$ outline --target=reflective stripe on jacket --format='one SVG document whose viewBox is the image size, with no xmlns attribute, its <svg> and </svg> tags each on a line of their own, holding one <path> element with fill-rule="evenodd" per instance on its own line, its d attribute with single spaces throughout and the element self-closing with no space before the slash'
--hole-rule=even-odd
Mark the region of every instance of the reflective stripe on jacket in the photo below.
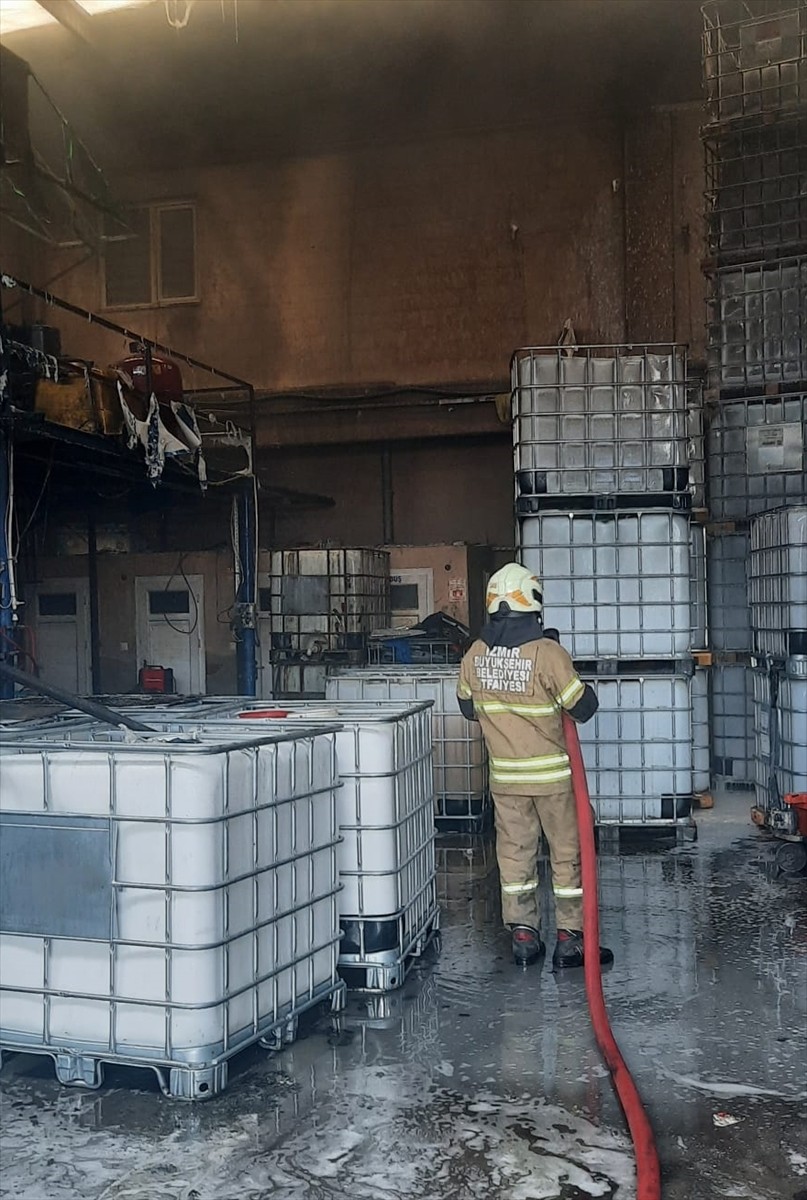
<svg viewBox="0 0 807 1200">
<path fill-rule="evenodd" d="M 567 652 L 552 639 L 540 638 L 516 647 L 490 646 L 480 640 L 474 642 L 461 663 L 458 697 L 472 700 L 489 751 L 491 790 L 516 794 L 531 794 L 558 790 L 571 778 L 571 771 L 562 728 L 561 710 L 573 708 L 583 694 L 585 686 L 579 677 Z"/>
</svg>

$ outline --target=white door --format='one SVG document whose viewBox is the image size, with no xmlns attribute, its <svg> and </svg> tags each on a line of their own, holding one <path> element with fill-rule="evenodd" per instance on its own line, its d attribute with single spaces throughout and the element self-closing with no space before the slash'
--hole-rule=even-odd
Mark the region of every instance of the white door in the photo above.
<svg viewBox="0 0 807 1200">
<path fill-rule="evenodd" d="M 407 568 L 392 571 L 390 577 L 391 626 L 398 629 L 407 628 L 419 623 L 434 611 L 433 569 L 429 568 Z"/>
<path fill-rule="evenodd" d="M 41 583 L 36 589 L 33 598 L 33 621 L 35 629 L 35 647 L 33 651 L 43 683 L 50 683 L 79 695 L 87 695 L 91 690 L 91 659 L 89 601 L 89 586 L 87 578 L 65 578 Z"/>
<path fill-rule="evenodd" d="M 183 694 L 198 694 L 206 691 L 206 671 L 204 625 L 204 588 L 202 575 L 176 576 L 135 577 L 137 657 L 139 670 L 144 664 L 173 669 L 176 692 Z"/>
</svg>

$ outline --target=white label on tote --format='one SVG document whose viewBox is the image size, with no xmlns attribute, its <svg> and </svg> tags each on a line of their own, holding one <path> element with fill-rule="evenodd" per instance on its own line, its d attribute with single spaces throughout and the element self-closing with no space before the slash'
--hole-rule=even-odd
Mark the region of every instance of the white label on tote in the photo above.
<svg viewBox="0 0 807 1200">
<path fill-rule="evenodd" d="M 760 474 L 775 471 L 802 471 L 803 452 L 799 424 L 794 424 L 769 425 L 752 428 L 747 431 L 747 448 L 748 468 L 750 474 Z"/>
</svg>

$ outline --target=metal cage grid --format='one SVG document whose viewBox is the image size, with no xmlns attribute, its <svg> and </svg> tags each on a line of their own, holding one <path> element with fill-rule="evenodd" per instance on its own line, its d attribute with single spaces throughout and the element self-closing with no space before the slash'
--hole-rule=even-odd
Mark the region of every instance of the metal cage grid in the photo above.
<svg viewBox="0 0 807 1200">
<path fill-rule="evenodd" d="M 591 494 L 680 492 L 688 489 L 691 448 L 688 406 L 686 349 L 680 345 L 577 346 L 571 355 L 558 346 L 523 348 L 514 353 L 511 363 L 514 456 L 517 496 L 562 496 Z"/>
<path fill-rule="evenodd" d="M 691 369 L 686 386 L 687 403 L 688 463 L 689 483 L 693 506 L 697 508 L 705 507 L 707 494 L 704 402 L 705 370 Z"/>
<path fill-rule="evenodd" d="M 690 527 L 691 612 L 692 650 L 701 650 L 707 648 L 709 633 L 708 575 L 707 539 L 705 525 L 694 521 Z"/>
<path fill-rule="evenodd" d="M 793 506 L 763 513 L 751 523 L 751 548 L 749 570 L 749 589 L 754 651 L 781 660 L 796 654 L 807 654 L 807 505 Z"/>
<path fill-rule="evenodd" d="M 434 874 L 434 790 L 431 703 L 330 701 L 320 707 L 299 703 L 288 705 L 289 716 L 250 720 L 242 703 L 227 714 L 205 721 L 204 730 L 226 738 L 241 729 L 252 734 L 267 728 L 289 734 L 302 725 L 309 729 L 337 724 L 336 743 L 340 782 L 337 801 L 337 819 L 341 840 L 337 856 L 340 882 L 339 919 L 387 920 L 407 908 Z M 160 721 L 160 730 L 192 733 L 199 725 L 193 720 L 168 721 Z"/>
<path fill-rule="evenodd" d="M 720 403 L 712 413 L 707 436 L 710 515 L 718 521 L 742 519 L 782 505 L 807 503 L 807 392 L 771 398 L 760 398 Z"/>
<path fill-rule="evenodd" d="M 707 242 L 710 250 L 721 258 L 797 253 L 807 246 L 807 118 L 788 124 L 776 124 L 760 130 L 741 130 L 706 143 L 706 194 Z"/>
<path fill-rule="evenodd" d="M 695 670 L 690 683 L 692 711 L 693 761 L 693 789 L 696 794 L 709 791 L 711 781 L 711 730 L 709 704 L 709 691 L 708 670 L 701 668 Z"/>
<path fill-rule="evenodd" d="M 609 678 L 600 676 L 592 679 L 600 705 L 592 720 L 580 728 L 580 738 L 597 825 L 673 825 L 690 817 L 694 790 L 695 752 L 693 737 L 693 701 L 690 676 L 641 675 L 638 670 L 634 677 Z"/>
<path fill-rule="evenodd" d="M 750 125 L 762 124 L 774 116 L 798 113 L 807 103 L 807 7 L 802 3 L 785 3 L 768 0 L 712 0 L 701 8 L 704 20 L 702 39 L 703 74 L 709 123 L 713 129 L 740 122 Z"/>
<path fill-rule="evenodd" d="M 769 262 L 758 262 L 720 268 L 712 273 L 708 303 L 708 357 L 710 385 L 721 389 L 724 397 L 756 394 L 769 385 L 783 385 L 793 390 L 807 386 L 807 256 L 796 256 Z"/>
<path fill-rule="evenodd" d="M 752 672 L 753 686 L 753 717 L 755 748 L 754 761 L 754 781 L 759 805 L 764 809 L 784 807 L 783 798 L 786 794 L 807 792 L 807 740 L 803 734 L 807 723 L 807 656 L 794 656 L 778 667 L 771 664 L 758 664 Z M 772 786 L 775 779 L 776 795 Z"/>
<path fill-rule="evenodd" d="M 754 737 L 753 718 L 753 694 L 750 668 L 743 663 L 717 664 L 710 669 L 709 696 L 711 731 L 712 772 L 716 777 L 735 786 L 750 786 L 753 780 Z"/>
<path fill-rule="evenodd" d="M 363 548 L 303 548 L 270 552 L 268 556 L 269 588 L 261 588 L 261 609 L 269 618 L 273 656 L 278 659 L 309 653 L 345 652 L 363 655 L 368 635 L 376 629 L 388 627 L 390 621 L 389 554 L 385 551 Z"/>
<path fill-rule="evenodd" d="M 661 510 L 647 512 L 585 513 L 548 513 L 519 520 L 517 532 L 519 560 L 542 580 L 545 589 L 544 616 L 547 625 L 559 628 L 561 640 L 574 658 L 675 659 L 691 653 L 696 607 L 693 603 L 692 537 L 688 515 Z"/>
<path fill-rule="evenodd" d="M 488 765 L 484 742 L 479 727 L 462 716 L 456 695 L 459 667 L 380 666 L 366 669 L 337 669 L 326 679 L 326 695 L 331 700 L 433 700 L 432 726 L 435 820 L 439 828 L 457 827 L 478 830 L 488 822 L 491 810 L 488 789 Z"/>
<path fill-rule="evenodd" d="M 439 929 L 439 907 L 437 893 L 436 872 L 433 866 L 429 877 L 404 909 L 384 921 L 394 928 L 393 946 L 386 950 L 373 949 L 379 931 L 377 923 L 361 920 L 353 922 L 342 921 L 343 939 L 338 966 L 349 986 L 368 991 L 386 992 L 400 987 L 405 980 L 407 969 L 412 959 L 420 956 L 428 943 Z M 345 938 L 350 938 L 350 949 L 345 949 Z"/>
<path fill-rule="evenodd" d="M 30 812 L 5 811 L 0 816 L 5 827 L 58 829 L 100 820 L 99 835 L 108 840 L 109 904 L 106 929 L 61 929 L 59 912 L 44 915 L 39 928 L 28 932 L 4 910 L 1 1048 L 51 1054 L 61 1082 L 99 1086 L 106 1061 L 153 1068 L 165 1093 L 187 1099 L 207 1098 L 226 1087 L 228 1059 L 253 1042 L 283 1040 L 295 1027 L 298 1014 L 342 990 L 337 976 L 336 755 L 334 725 L 313 737 L 301 734 L 167 743 L 147 735 L 129 744 L 122 734 L 70 727 L 34 741 L 3 738 L 4 786 L 12 787 L 11 774 L 19 765 L 18 787 L 38 779 L 43 807 Z M 149 803 L 133 806 L 132 768 L 142 776 L 147 764 Z M 204 779 L 199 775 L 200 755 L 211 765 Z M 143 838 L 150 838 L 151 853 L 143 853 Z M 199 803 L 188 804 L 195 783 Z M 291 747 L 281 760 L 280 743 Z M 83 769 L 85 788 L 76 784 Z"/>
<path fill-rule="evenodd" d="M 746 653 L 751 651 L 751 633 L 748 588 L 748 563 L 750 548 L 750 536 L 748 530 L 734 530 L 707 537 L 707 579 L 710 646 L 716 651 L 726 653 Z"/>
</svg>

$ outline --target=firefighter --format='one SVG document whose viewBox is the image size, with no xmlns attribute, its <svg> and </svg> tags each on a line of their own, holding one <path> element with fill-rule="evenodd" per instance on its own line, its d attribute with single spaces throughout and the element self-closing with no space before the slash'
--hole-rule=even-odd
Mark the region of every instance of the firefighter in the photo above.
<svg viewBox="0 0 807 1200">
<path fill-rule="evenodd" d="M 546 952 L 540 933 L 537 858 L 542 830 L 549 846 L 558 931 L 552 966 L 556 969 L 583 966 L 582 895 L 578 829 L 569 758 L 563 733 L 561 709 L 582 723 L 592 718 L 598 706 L 594 690 L 580 679 L 567 652 L 558 644 L 556 631 L 545 631 L 542 622 L 542 584 L 526 567 L 510 562 L 493 575 L 488 584 L 486 604 L 490 619 L 462 660 L 457 698 L 465 718 L 479 720 L 488 750 L 504 923 L 511 930 L 514 959 L 523 965 L 536 961 Z M 601 964 L 613 962 L 611 951 L 600 947 Z"/>
</svg>

